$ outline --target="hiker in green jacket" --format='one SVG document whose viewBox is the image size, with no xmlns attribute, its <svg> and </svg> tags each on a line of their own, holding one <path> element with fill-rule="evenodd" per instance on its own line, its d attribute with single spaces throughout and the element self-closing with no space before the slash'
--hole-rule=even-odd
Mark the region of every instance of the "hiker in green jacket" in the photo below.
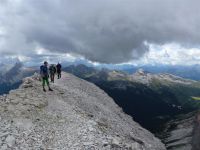
<svg viewBox="0 0 200 150">
<path fill-rule="evenodd" d="M 50 87 L 48 78 L 49 78 L 48 61 L 47 63 L 45 60 L 44 65 L 40 66 L 40 74 L 42 78 L 42 81 L 43 91 L 46 92 L 45 86 L 45 82 L 46 83 L 49 89 L 49 91 L 53 91 Z"/>
</svg>

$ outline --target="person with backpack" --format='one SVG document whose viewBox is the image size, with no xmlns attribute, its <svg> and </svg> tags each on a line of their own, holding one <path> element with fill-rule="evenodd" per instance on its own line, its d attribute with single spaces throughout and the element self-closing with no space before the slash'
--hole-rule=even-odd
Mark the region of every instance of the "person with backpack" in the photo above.
<svg viewBox="0 0 200 150">
<path fill-rule="evenodd" d="M 57 71 L 58 79 L 62 78 L 61 77 L 61 69 L 62 67 L 60 63 L 58 63 L 56 67 L 57 69 Z"/>
<path fill-rule="evenodd" d="M 45 82 L 46 83 L 49 89 L 49 91 L 53 91 L 50 87 L 48 77 L 49 79 L 49 75 L 48 62 L 46 61 L 45 60 L 44 65 L 40 66 L 40 74 L 42 78 L 42 81 L 43 91 L 46 92 L 45 86 Z"/>
<path fill-rule="evenodd" d="M 54 79 L 56 71 L 56 68 L 54 64 L 50 65 L 49 69 L 50 73 L 50 78 L 52 83 L 53 82 L 54 84 Z"/>
</svg>

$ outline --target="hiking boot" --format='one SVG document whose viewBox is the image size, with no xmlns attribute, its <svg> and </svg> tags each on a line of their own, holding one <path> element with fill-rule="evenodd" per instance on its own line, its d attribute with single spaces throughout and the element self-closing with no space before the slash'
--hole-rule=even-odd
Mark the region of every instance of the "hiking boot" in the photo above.
<svg viewBox="0 0 200 150">
<path fill-rule="evenodd" d="M 49 91 L 53 91 L 50 87 L 49 90 Z"/>
<path fill-rule="evenodd" d="M 43 88 L 43 91 L 46 92 L 46 90 L 47 89 Z"/>
</svg>

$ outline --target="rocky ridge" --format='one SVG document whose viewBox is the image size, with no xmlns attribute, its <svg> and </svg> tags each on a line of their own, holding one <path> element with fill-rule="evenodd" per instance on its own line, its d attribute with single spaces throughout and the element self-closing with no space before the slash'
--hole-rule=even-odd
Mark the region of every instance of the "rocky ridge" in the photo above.
<svg viewBox="0 0 200 150">
<path fill-rule="evenodd" d="M 166 73 L 154 74 L 146 72 L 142 69 L 139 69 L 137 72 L 131 75 L 131 80 L 138 82 L 140 82 L 144 84 L 150 84 L 154 79 L 159 80 L 164 82 L 165 81 L 173 83 L 177 83 L 182 84 L 189 85 L 196 82 L 196 81 L 188 79 L 186 79 L 170 74 Z"/>
<path fill-rule="evenodd" d="M 165 150 L 165 146 L 148 131 L 144 129 L 138 124 L 132 120 L 132 118 L 124 113 L 105 92 L 100 89 L 93 84 L 80 79 L 70 74 L 64 73 L 61 80 L 56 80 L 56 83 L 52 87 L 55 91 L 44 93 L 41 88 L 41 84 L 38 80 L 37 75 L 25 79 L 19 89 L 11 91 L 8 95 L 4 95 L 0 97 L 0 150 L 23 149 L 29 150 L 44 149 L 74 149 L 79 150 L 86 149 L 90 150 L 95 149 L 107 150 L 111 149 L 144 150 Z"/>
</svg>

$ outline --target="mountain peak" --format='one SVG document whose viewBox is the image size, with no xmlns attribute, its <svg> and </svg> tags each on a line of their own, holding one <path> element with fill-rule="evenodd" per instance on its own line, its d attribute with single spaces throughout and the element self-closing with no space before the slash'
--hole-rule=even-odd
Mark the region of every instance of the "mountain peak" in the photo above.
<svg viewBox="0 0 200 150">
<path fill-rule="evenodd" d="M 164 82 L 169 83 L 167 82 L 172 83 L 189 84 L 191 84 L 197 81 L 182 78 L 178 76 L 173 75 L 168 73 L 162 73 L 158 74 L 148 73 L 143 70 L 144 69 L 140 69 L 138 70 L 132 75 L 131 76 L 131 80 L 137 82 L 139 82 L 145 84 L 150 84 L 154 80 L 158 80 L 164 83 Z"/>
<path fill-rule="evenodd" d="M 56 80 L 55 85 L 51 85 L 54 90 L 53 92 L 43 92 L 40 81 L 38 81 L 39 77 L 37 74 L 31 77 L 25 78 L 20 88 L 12 91 L 7 95 L 0 97 L 0 120 L 1 118 L 0 127 L 1 125 L 0 131 L 1 135 L 0 142 L 3 143 L 0 148 L 5 148 L 5 149 L 14 147 L 20 149 L 49 149 L 47 148 L 56 149 L 88 149 L 92 148 L 97 149 L 143 149 L 166 150 L 163 144 L 149 132 L 133 121 L 131 117 L 123 113 L 123 112 L 106 93 L 93 84 L 80 79 L 70 74 L 63 73 L 62 80 Z"/>
<path fill-rule="evenodd" d="M 146 74 L 144 70 L 144 69 L 141 68 L 137 70 L 135 74 L 141 75 L 145 75 Z"/>
</svg>

